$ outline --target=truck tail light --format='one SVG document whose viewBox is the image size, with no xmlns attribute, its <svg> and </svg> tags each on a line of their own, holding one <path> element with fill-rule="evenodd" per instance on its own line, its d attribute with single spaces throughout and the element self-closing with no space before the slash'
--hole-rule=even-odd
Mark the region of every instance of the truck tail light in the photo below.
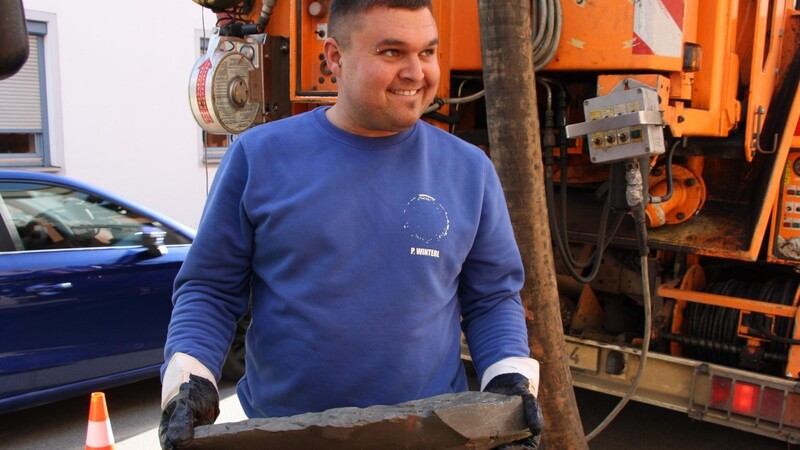
<svg viewBox="0 0 800 450">
<path fill-rule="evenodd" d="M 713 375 L 708 407 L 740 415 L 796 427 L 800 427 L 800 394 L 789 392 L 785 390 L 732 379 Z"/>
</svg>

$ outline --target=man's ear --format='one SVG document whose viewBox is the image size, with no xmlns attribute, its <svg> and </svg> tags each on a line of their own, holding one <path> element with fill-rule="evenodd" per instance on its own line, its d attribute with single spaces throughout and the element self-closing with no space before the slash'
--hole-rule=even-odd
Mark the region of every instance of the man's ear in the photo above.
<svg viewBox="0 0 800 450">
<path fill-rule="evenodd" d="M 341 71 L 342 59 L 342 52 L 340 44 L 336 40 L 335 38 L 327 38 L 323 44 L 323 54 L 324 54 L 326 63 L 334 76 L 339 77 Z"/>
</svg>

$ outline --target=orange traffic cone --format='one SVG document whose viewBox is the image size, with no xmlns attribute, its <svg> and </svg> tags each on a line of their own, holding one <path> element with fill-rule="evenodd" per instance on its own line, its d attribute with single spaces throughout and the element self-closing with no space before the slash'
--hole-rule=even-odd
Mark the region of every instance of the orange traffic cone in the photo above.
<svg viewBox="0 0 800 450">
<path fill-rule="evenodd" d="M 111 450 L 115 449 L 114 440 L 106 403 L 104 393 L 100 392 L 93 392 L 91 397 L 85 450 Z"/>
</svg>

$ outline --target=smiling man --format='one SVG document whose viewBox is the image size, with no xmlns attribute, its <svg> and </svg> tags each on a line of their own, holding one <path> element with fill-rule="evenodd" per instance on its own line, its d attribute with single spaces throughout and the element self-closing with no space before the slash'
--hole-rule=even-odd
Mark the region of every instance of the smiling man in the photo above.
<svg viewBox="0 0 800 450">
<path fill-rule="evenodd" d="M 424 110 L 433 102 L 440 77 L 437 55 L 438 45 L 438 32 L 433 16 L 427 7 L 414 10 L 380 7 L 374 7 L 367 13 L 357 14 L 359 1 L 339 6 L 341 20 L 331 20 L 329 28 L 331 38 L 327 39 L 324 46 L 326 58 L 338 83 L 338 102 L 327 111 L 327 117 L 337 127 L 352 133 L 368 136 L 387 136 L 410 128 L 419 120 Z"/>
<path fill-rule="evenodd" d="M 419 119 L 434 98 L 439 80 L 437 29 L 429 0 L 333 0 L 330 5 L 329 36 L 324 45 L 325 59 L 338 81 L 337 104 L 247 130 L 230 148 L 216 176 L 195 241 L 176 281 L 163 373 L 161 446 L 174 449 L 193 437 L 193 426 L 214 422 L 218 409 L 216 386 L 237 318 L 251 308 L 252 318 L 246 341 L 246 373 L 238 385 L 238 396 L 248 417 L 285 416 L 340 407 L 391 404 L 467 390 L 466 374 L 460 358 L 460 335 L 464 331 L 484 391 L 523 396 L 531 431 L 538 436 L 544 425 L 536 398 L 539 364 L 529 356 L 524 314 L 518 293 L 523 283 L 523 270 L 499 180 L 489 159 L 481 150 Z"/>
</svg>

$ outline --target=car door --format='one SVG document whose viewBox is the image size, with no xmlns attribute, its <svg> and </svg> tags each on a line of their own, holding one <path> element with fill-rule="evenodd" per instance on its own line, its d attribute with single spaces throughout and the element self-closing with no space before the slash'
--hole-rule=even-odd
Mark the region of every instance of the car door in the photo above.
<svg viewBox="0 0 800 450">
<path fill-rule="evenodd" d="M 0 398 L 18 395 L 27 392 L 78 383 L 102 377 L 156 370 L 163 360 L 163 347 L 171 311 L 172 283 L 188 249 L 188 241 L 155 221 L 136 213 L 126 206 L 68 187 L 30 183 L 4 183 L 0 181 L 3 215 L 14 247 L 0 254 Z M 169 236 L 166 253 L 142 245 L 142 237 L 146 232 L 159 229 Z"/>
</svg>

